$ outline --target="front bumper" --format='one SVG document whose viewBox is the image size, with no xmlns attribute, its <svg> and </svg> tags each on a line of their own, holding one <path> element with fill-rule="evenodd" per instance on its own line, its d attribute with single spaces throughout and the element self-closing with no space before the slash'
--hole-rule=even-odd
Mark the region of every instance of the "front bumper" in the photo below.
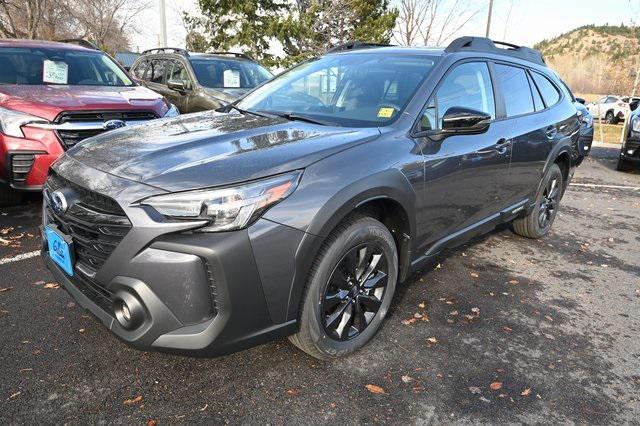
<svg viewBox="0 0 640 426">
<path fill-rule="evenodd" d="M 620 159 L 625 161 L 640 162 L 640 137 L 636 137 L 631 136 L 627 140 L 622 147 L 620 153 Z M 636 136 L 638 134 L 632 131 L 632 135 L 635 133 Z"/>
<path fill-rule="evenodd" d="M 132 226 L 102 265 L 87 274 L 80 255 L 71 278 L 49 258 L 46 238 L 43 234 L 43 259 L 56 278 L 79 303 L 98 317 L 106 327 L 129 345 L 142 350 L 154 350 L 198 356 L 216 356 L 229 353 L 290 334 L 297 328 L 296 318 L 288 315 L 291 287 L 294 280 L 296 253 L 303 239 L 314 238 L 301 231 L 262 219 L 247 229 L 232 232 L 212 233 L 193 232 L 194 224 L 155 222 L 144 209 L 125 207 L 129 203 L 122 203 Z M 131 297 L 141 306 L 142 318 L 133 328 L 128 328 L 118 321 L 116 312 L 119 301 Z M 109 181 L 111 190 L 118 189 L 122 194 L 139 193 L 150 190 L 141 184 L 119 181 L 110 175 L 102 174 L 91 182 Z M 45 207 L 44 224 L 52 220 Z M 63 157 L 62 168 L 71 161 Z M 77 161 L 73 170 L 81 170 Z M 118 185 L 129 185 L 127 190 Z M 86 225 L 90 220 L 83 216 Z"/>
</svg>

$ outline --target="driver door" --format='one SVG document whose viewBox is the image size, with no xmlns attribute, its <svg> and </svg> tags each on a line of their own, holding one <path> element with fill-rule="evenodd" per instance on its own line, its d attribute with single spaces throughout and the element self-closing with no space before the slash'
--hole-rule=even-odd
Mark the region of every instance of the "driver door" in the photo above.
<svg viewBox="0 0 640 426">
<path fill-rule="evenodd" d="M 509 168 L 512 149 L 508 126 L 503 120 L 496 120 L 496 108 L 494 90 L 487 62 L 465 62 L 450 70 L 438 87 L 435 95 L 423 110 L 417 135 L 417 140 L 424 154 L 426 182 L 421 211 L 418 212 L 417 223 L 423 234 L 422 247 L 426 248 L 439 241 L 454 237 L 456 233 L 465 233 L 479 227 L 485 220 L 503 209 L 509 197 L 508 184 Z M 468 108 L 490 115 L 492 120 L 485 131 L 473 133 L 442 133 L 443 116 L 452 107 Z"/>
</svg>

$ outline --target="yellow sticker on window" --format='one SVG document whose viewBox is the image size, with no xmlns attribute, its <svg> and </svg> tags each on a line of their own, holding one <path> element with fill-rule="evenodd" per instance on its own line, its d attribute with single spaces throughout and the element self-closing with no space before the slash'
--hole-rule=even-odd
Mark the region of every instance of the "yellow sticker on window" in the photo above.
<svg viewBox="0 0 640 426">
<path fill-rule="evenodd" d="M 377 116 L 379 118 L 391 118 L 395 112 L 395 108 L 389 107 L 383 107 L 379 109 Z"/>
</svg>

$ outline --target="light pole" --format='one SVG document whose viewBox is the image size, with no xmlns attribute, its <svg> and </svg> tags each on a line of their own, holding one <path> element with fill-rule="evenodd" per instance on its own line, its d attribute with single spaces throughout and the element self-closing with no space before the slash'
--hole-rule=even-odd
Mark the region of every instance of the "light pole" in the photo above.
<svg viewBox="0 0 640 426">
<path fill-rule="evenodd" d="M 490 30 L 492 14 L 493 0 L 489 0 L 489 5 L 487 22 L 486 29 L 486 37 L 489 38 L 490 34 Z"/>
<path fill-rule="evenodd" d="M 165 0 L 159 0 L 160 28 L 160 41 L 161 47 L 167 47 L 167 40 L 166 19 L 166 15 Z"/>
</svg>

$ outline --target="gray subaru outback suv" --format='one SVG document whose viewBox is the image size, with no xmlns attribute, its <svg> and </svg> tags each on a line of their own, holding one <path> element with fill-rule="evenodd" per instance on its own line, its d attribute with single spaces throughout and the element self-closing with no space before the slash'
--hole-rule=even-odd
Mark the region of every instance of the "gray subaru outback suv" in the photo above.
<svg viewBox="0 0 640 426">
<path fill-rule="evenodd" d="M 539 239 L 549 231 L 580 155 L 578 144 L 580 125 L 575 106 L 537 51 L 512 45 L 500 49 L 489 39 L 463 37 L 444 49 L 404 48 L 350 43 L 304 63 L 268 82 L 220 112 L 210 111 L 126 128 L 89 139 L 70 150 L 54 164 L 44 190 L 43 259 L 56 278 L 81 305 L 92 312 L 116 335 L 135 348 L 207 356 L 225 354 L 283 336 L 311 355 L 326 360 L 351 353 L 367 343 L 381 327 L 398 285 L 441 252 L 507 222 L 518 235 Z"/>
</svg>

